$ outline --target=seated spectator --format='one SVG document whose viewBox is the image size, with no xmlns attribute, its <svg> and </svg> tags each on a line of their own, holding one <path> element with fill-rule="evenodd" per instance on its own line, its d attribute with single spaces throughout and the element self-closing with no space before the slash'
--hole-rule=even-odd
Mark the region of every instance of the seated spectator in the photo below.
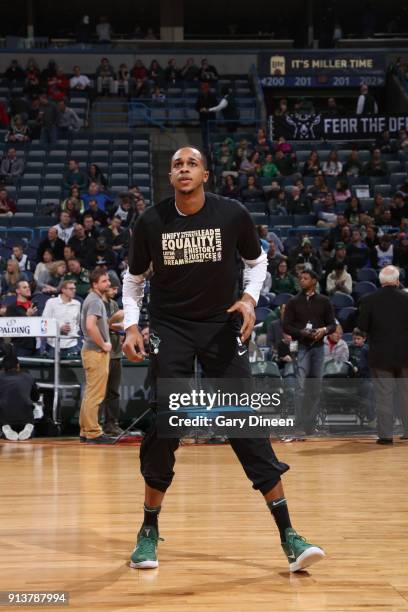
<svg viewBox="0 0 408 612">
<path fill-rule="evenodd" d="M 275 109 L 274 114 L 276 116 L 284 116 L 288 111 L 288 104 L 287 99 L 283 98 L 279 100 L 279 104 L 277 108 Z"/>
<path fill-rule="evenodd" d="M 100 191 L 100 185 L 96 182 L 93 181 L 89 183 L 88 192 L 82 194 L 82 199 L 84 200 L 85 206 L 90 208 L 90 201 L 93 200 L 97 202 L 98 207 L 102 212 L 106 212 L 109 207 L 113 203 L 110 197 L 105 193 Z"/>
<path fill-rule="evenodd" d="M 341 115 L 344 113 L 344 109 L 340 106 L 337 103 L 337 102 L 334 97 L 329 97 L 327 101 L 327 109 L 324 113 L 328 116 L 333 116 L 333 117 Z"/>
<path fill-rule="evenodd" d="M 38 311 L 36 307 L 31 300 L 31 289 L 29 283 L 25 280 L 20 279 L 17 283 L 15 289 L 16 299 L 15 303 L 9 305 L 6 310 L 6 316 L 11 317 L 15 317 L 36 316 Z M 24 336 L 22 337 L 14 338 L 13 343 L 18 356 L 30 357 L 35 355 L 36 349 L 36 338 Z"/>
<path fill-rule="evenodd" d="M 408 201 L 408 177 L 406 177 L 402 185 L 400 185 L 396 193 L 402 195 L 404 201 Z"/>
<path fill-rule="evenodd" d="M 322 204 L 324 203 L 329 192 L 328 188 L 322 175 L 319 175 L 314 178 L 313 185 L 307 188 L 306 193 L 308 199 L 313 205 Z"/>
<path fill-rule="evenodd" d="M 15 148 L 10 148 L 4 156 L 2 157 L 0 165 L 0 180 L 8 183 L 12 183 L 23 174 L 24 168 L 24 162 L 22 158 L 17 157 L 17 153 Z"/>
<path fill-rule="evenodd" d="M 53 253 L 51 249 L 45 249 L 42 255 L 42 259 L 36 266 L 34 273 L 34 279 L 36 282 L 36 291 L 42 291 L 42 288 L 49 283 L 51 276 L 51 266 L 54 262 L 54 258 Z"/>
<path fill-rule="evenodd" d="M 402 152 L 406 152 L 408 149 L 408 134 L 406 130 L 403 129 L 398 131 L 398 138 L 396 144 L 397 150 L 398 150 Z"/>
<path fill-rule="evenodd" d="M 99 16 L 99 22 L 96 26 L 96 33 L 100 44 L 101 43 L 108 43 L 111 41 L 111 37 L 113 32 L 113 29 L 107 17 L 105 16 Z"/>
<path fill-rule="evenodd" d="M 282 242 L 280 238 L 273 231 L 269 231 L 268 225 L 257 225 L 256 229 L 260 239 L 261 244 L 263 245 L 263 249 L 267 251 L 269 250 L 269 246 L 271 241 L 273 242 L 275 246 L 277 251 L 282 255 L 284 251 L 284 247 Z"/>
<path fill-rule="evenodd" d="M 375 217 L 375 221 L 376 225 L 380 227 L 380 228 L 393 226 L 396 227 L 398 226 L 398 222 L 394 222 L 392 218 L 391 210 L 388 208 L 384 208 L 383 212 L 379 216 Z"/>
<path fill-rule="evenodd" d="M 35 62 L 33 63 L 29 61 L 27 65 L 26 72 L 26 76 L 23 91 L 30 97 L 38 96 L 41 92 L 40 77 L 40 72 Z"/>
<path fill-rule="evenodd" d="M 180 77 L 189 82 L 193 81 L 197 81 L 199 78 L 200 69 L 198 67 L 195 63 L 193 58 L 191 57 L 186 60 L 185 64 L 180 71 Z"/>
<path fill-rule="evenodd" d="M 253 202 L 260 201 L 264 200 L 264 193 L 263 189 L 256 184 L 255 176 L 249 175 L 247 178 L 247 185 L 241 191 L 241 198 L 243 202 Z"/>
<path fill-rule="evenodd" d="M 333 193 L 336 204 L 340 202 L 343 202 L 347 200 L 351 197 L 351 192 L 348 186 L 348 183 L 346 179 L 341 179 L 336 182 L 336 187 Z"/>
<path fill-rule="evenodd" d="M 279 172 L 283 176 L 292 176 L 295 172 L 295 160 L 293 156 L 285 155 L 282 150 L 278 150 L 275 154 L 274 162 Z"/>
<path fill-rule="evenodd" d="M 105 176 L 97 164 L 91 163 L 88 168 L 88 185 L 93 182 L 98 184 L 100 190 L 102 191 L 106 190 L 108 186 L 108 182 Z"/>
<path fill-rule="evenodd" d="M 142 61 L 139 59 L 137 59 L 131 72 L 131 75 L 135 81 L 138 80 L 144 81 L 148 79 L 149 73 L 147 69 L 144 65 Z"/>
<path fill-rule="evenodd" d="M 136 81 L 132 84 L 131 97 L 133 98 L 137 98 L 148 97 L 149 95 L 149 85 L 147 80 L 143 80 L 139 78 L 139 79 L 134 80 Z"/>
<path fill-rule="evenodd" d="M 374 198 L 373 208 L 373 212 L 372 214 L 374 218 L 375 219 L 380 217 L 383 213 L 385 209 L 385 203 L 384 196 L 380 193 L 375 193 Z"/>
<path fill-rule="evenodd" d="M 40 78 L 41 83 L 43 87 L 45 87 L 50 79 L 56 77 L 57 73 L 57 65 L 54 59 L 50 59 L 45 68 L 41 71 Z"/>
<path fill-rule="evenodd" d="M 70 197 L 66 199 L 61 203 L 60 211 L 67 212 L 70 216 L 73 221 L 78 222 L 81 220 L 84 211 L 83 207 L 83 203 L 81 204 L 82 201 L 78 200 L 78 199 Z"/>
<path fill-rule="evenodd" d="M 340 241 L 341 241 L 342 231 L 344 227 L 349 226 L 349 223 L 346 216 L 342 212 L 337 214 L 336 222 L 335 226 L 330 230 L 329 236 L 330 244 L 333 245 Z"/>
<path fill-rule="evenodd" d="M 399 225 L 403 219 L 408 218 L 408 202 L 405 202 L 402 194 L 397 192 L 394 196 L 390 204 L 391 216 L 394 223 Z"/>
<path fill-rule="evenodd" d="M 268 207 L 270 214 L 277 215 L 288 215 L 289 199 L 287 193 L 283 189 L 279 189 L 277 192 L 269 191 L 270 194 L 274 193 L 274 197 L 268 200 Z"/>
<path fill-rule="evenodd" d="M 11 259 L 17 261 L 19 268 L 21 272 L 30 271 L 33 267 L 32 263 L 29 258 L 27 254 L 25 254 L 21 245 L 12 245 L 12 252 Z"/>
<path fill-rule="evenodd" d="M 76 258 L 80 260 L 81 264 L 84 265 L 88 261 L 90 253 L 96 248 L 96 240 L 86 234 L 84 226 L 77 222 L 74 227 L 74 231 L 72 236 L 69 241 L 68 244 L 73 250 Z"/>
<path fill-rule="evenodd" d="M 348 265 L 348 269 L 353 278 L 355 277 L 357 270 L 369 266 L 371 253 L 367 246 L 362 240 L 361 234 L 360 230 L 354 229 L 351 236 L 351 244 L 347 247 Z"/>
<path fill-rule="evenodd" d="M 319 158 L 317 151 L 311 151 L 311 152 L 308 158 L 305 162 L 303 166 L 303 170 L 302 172 L 303 176 L 315 176 L 319 175 L 322 171 Z"/>
<path fill-rule="evenodd" d="M 63 187 L 65 190 L 69 190 L 73 187 L 76 187 L 80 190 L 85 189 L 87 185 L 87 178 L 84 172 L 80 170 L 79 164 L 76 160 L 72 159 L 68 161 L 68 168 L 63 177 Z M 72 198 L 72 192 L 71 195 Z"/>
<path fill-rule="evenodd" d="M 0 101 L 0 128 L 8 128 L 10 123 L 10 119 L 5 106 L 3 102 Z"/>
<path fill-rule="evenodd" d="M 155 102 L 162 104 L 166 101 L 166 96 L 165 92 L 161 89 L 160 85 L 155 85 L 153 89 L 152 96 L 152 100 Z"/>
<path fill-rule="evenodd" d="M 374 149 L 370 160 L 364 167 L 363 173 L 367 176 L 386 176 L 389 174 L 388 163 L 381 158 L 381 151 L 378 149 Z"/>
<path fill-rule="evenodd" d="M 327 228 L 335 228 L 337 221 L 337 216 L 335 210 L 335 202 L 333 194 L 329 192 L 326 197 L 323 203 L 323 207 L 319 211 L 317 215 L 317 226 Z"/>
<path fill-rule="evenodd" d="M 363 165 L 360 160 L 357 149 L 353 149 L 350 154 L 346 162 L 343 166 L 343 174 L 350 176 L 358 176 L 363 173 Z"/>
<path fill-rule="evenodd" d="M 53 227 L 57 230 L 58 236 L 65 244 L 67 244 L 72 235 L 73 231 L 73 227 L 72 220 L 70 216 L 67 212 L 64 211 L 60 213 L 59 219 L 59 223 Z"/>
<path fill-rule="evenodd" d="M 23 82 L 25 78 L 25 72 L 23 68 L 19 65 L 18 61 L 14 59 L 11 62 L 9 66 L 6 70 L 4 74 L 4 78 L 8 81 L 10 87 L 11 86 L 19 82 Z"/>
<path fill-rule="evenodd" d="M 67 338 L 64 336 L 78 336 L 80 329 L 80 317 L 81 303 L 74 298 L 76 291 L 76 287 L 75 282 L 66 280 L 61 283 L 59 297 L 51 298 L 46 302 L 42 317 L 47 319 L 55 319 L 59 327 L 61 336 L 60 341 L 60 358 L 63 359 L 80 352 L 79 338 Z M 52 360 L 55 356 L 55 338 L 47 338 L 47 353 Z"/>
<path fill-rule="evenodd" d="M 370 378 L 371 376 L 370 369 L 368 365 L 368 347 L 366 343 L 366 335 L 357 328 L 355 328 L 352 333 L 352 342 L 349 348 L 349 360 L 353 367 L 354 374 L 359 378 Z"/>
<path fill-rule="evenodd" d="M 88 262 L 88 266 L 91 270 L 97 266 L 105 265 L 108 270 L 115 270 L 117 263 L 117 259 L 113 250 L 112 246 L 107 242 L 106 238 L 101 234 L 97 239 L 96 244 L 96 248 L 90 255 Z"/>
<path fill-rule="evenodd" d="M 366 229 L 366 235 L 364 239 L 365 244 L 367 245 L 369 249 L 373 249 L 378 243 L 379 242 L 377 234 L 377 228 L 372 225 L 368 225 Z"/>
<path fill-rule="evenodd" d="M 338 261 L 333 264 L 333 271 L 328 274 L 326 284 L 326 290 L 329 296 L 338 291 L 348 294 L 351 294 L 353 289 L 352 282 L 352 278 L 350 274 L 346 271 L 346 267 L 344 261 Z"/>
<path fill-rule="evenodd" d="M 12 217 L 16 213 L 17 209 L 16 203 L 14 199 L 10 198 L 6 189 L 4 188 L 0 188 L 0 216 L 7 217 Z"/>
<path fill-rule="evenodd" d="M 292 146 L 287 142 L 283 136 L 279 136 L 277 143 L 274 146 L 274 148 L 275 154 L 278 150 L 281 151 L 286 155 L 291 155 L 292 153 Z"/>
<path fill-rule="evenodd" d="M 8 344 L 4 350 L 5 355 L 2 362 L 2 366 L 4 371 L 0 373 L 0 384 L 2 391 L 0 401 L 0 423 L 3 434 L 9 441 L 27 440 L 31 437 L 34 429 L 34 409 L 33 402 L 38 401 L 40 397 L 39 390 L 31 374 L 27 371 L 21 370 L 16 350 L 13 344 Z"/>
<path fill-rule="evenodd" d="M 110 94 L 114 94 L 116 90 L 116 75 L 112 65 L 109 62 L 107 57 L 102 58 L 98 67 L 96 70 L 96 75 L 97 93 L 101 94 L 104 88 L 108 89 Z"/>
<path fill-rule="evenodd" d="M 115 252 L 119 254 L 123 252 L 124 248 L 128 247 L 129 237 L 129 232 L 122 228 L 122 222 L 120 217 L 114 216 L 112 219 L 110 224 L 101 232 L 101 236 L 105 239 L 109 247 Z"/>
<path fill-rule="evenodd" d="M 347 362 L 349 359 L 349 350 L 346 342 L 342 339 L 343 331 L 341 326 L 337 325 L 336 329 L 333 333 L 329 335 L 324 338 L 324 362 L 326 363 L 329 361 L 334 360 L 337 362 Z"/>
<path fill-rule="evenodd" d="M 237 185 L 236 185 L 234 176 L 230 175 L 230 174 L 225 177 L 225 181 L 221 189 L 220 194 L 224 197 L 228 197 L 234 199 L 239 199 L 240 191 Z"/>
<path fill-rule="evenodd" d="M 329 237 L 325 236 L 321 241 L 318 249 L 317 254 L 322 264 L 323 269 L 325 269 L 327 262 L 330 261 L 333 256 L 334 252 L 332 247 L 332 243 Z"/>
<path fill-rule="evenodd" d="M 49 275 L 46 281 L 42 282 L 41 292 L 45 294 L 52 295 L 57 294 L 60 290 L 61 285 L 64 279 L 67 269 L 67 263 L 63 260 L 58 260 L 51 263 L 49 267 Z M 45 274 L 44 277 L 45 280 Z"/>
<path fill-rule="evenodd" d="M 373 250 L 373 254 L 372 263 L 374 268 L 382 269 L 384 267 L 393 264 L 394 258 L 394 247 L 391 236 L 389 234 L 385 234 L 379 238 L 379 244 L 375 246 Z"/>
<path fill-rule="evenodd" d="M 285 293 L 289 293 L 294 295 L 299 292 L 299 287 L 297 282 L 294 276 L 288 272 L 288 265 L 286 260 L 282 260 L 277 264 L 276 274 L 272 278 L 272 282 L 271 291 L 276 294 Z"/>
<path fill-rule="evenodd" d="M 73 75 L 70 80 L 70 89 L 77 91 L 86 91 L 91 87 L 91 83 L 90 79 L 86 75 L 82 74 L 80 66 L 76 65 L 73 69 Z"/>
<path fill-rule="evenodd" d="M 394 252 L 393 265 L 397 266 L 405 271 L 405 279 L 408 279 L 408 235 L 404 232 L 399 235 L 399 239 L 395 247 Z"/>
<path fill-rule="evenodd" d="M 91 215 L 93 219 L 95 226 L 100 229 L 107 225 L 108 215 L 104 211 L 99 208 L 98 203 L 96 199 L 90 199 L 88 202 L 87 213 Z"/>
<path fill-rule="evenodd" d="M 260 153 L 260 155 L 265 156 L 269 153 L 272 153 L 272 147 L 270 141 L 267 139 L 265 131 L 263 128 L 258 128 L 256 138 L 255 140 L 254 149 Z M 284 154 L 286 154 L 285 152 L 284 150 Z"/>
<path fill-rule="evenodd" d="M 146 204 L 143 198 L 136 200 L 136 210 L 139 216 L 146 210 Z M 127 225 L 132 226 L 132 224 L 136 219 L 135 215 L 133 214 L 132 213 L 132 218 L 130 222 L 123 224 L 127 226 Z"/>
<path fill-rule="evenodd" d="M 274 241 L 272 239 L 269 243 L 269 248 L 267 254 L 267 258 L 268 264 L 267 271 L 271 274 L 272 278 L 276 276 L 278 266 L 281 261 L 286 259 L 278 250 Z"/>
<path fill-rule="evenodd" d="M 268 153 L 265 158 L 265 162 L 262 164 L 260 173 L 262 177 L 272 178 L 280 176 L 280 173 L 278 169 L 273 160 L 273 155 L 270 153 Z"/>
<path fill-rule="evenodd" d="M 261 168 L 260 155 L 258 151 L 253 151 L 249 157 L 250 158 L 244 158 L 239 168 L 239 172 L 242 174 L 251 175 L 257 175 L 261 172 Z"/>
<path fill-rule="evenodd" d="M 220 168 L 223 172 L 233 171 L 235 167 L 234 160 L 230 145 L 226 140 L 221 145 L 217 150 L 215 154 L 216 163 Z"/>
<path fill-rule="evenodd" d="M 363 211 L 361 205 L 359 198 L 356 196 L 352 196 L 350 200 L 345 209 L 344 214 L 347 220 L 350 225 L 357 225 L 359 222 L 360 216 Z"/>
<path fill-rule="evenodd" d="M 48 79 L 48 83 L 47 94 L 49 98 L 55 102 L 58 102 L 64 100 L 68 93 L 69 89 L 69 80 L 66 76 L 61 68 L 58 68 L 56 72 L 56 76 Z"/>
<path fill-rule="evenodd" d="M 384 130 L 381 135 L 381 136 L 376 139 L 375 144 L 375 148 L 380 150 L 381 154 L 387 154 L 396 152 L 396 147 L 395 143 L 391 139 L 389 130 Z"/>
<path fill-rule="evenodd" d="M 335 252 L 333 257 L 327 261 L 326 266 L 326 273 L 329 274 L 335 269 L 335 266 L 339 261 L 347 266 L 347 256 L 346 245 L 343 241 L 338 241 L 335 246 Z"/>
<path fill-rule="evenodd" d="M 149 80 L 156 84 L 156 85 L 160 85 L 164 78 L 164 72 L 160 65 L 158 61 L 154 59 L 151 63 L 149 68 L 148 75 Z"/>
<path fill-rule="evenodd" d="M 47 233 L 47 237 L 42 240 L 39 244 L 37 251 L 37 261 L 43 261 L 43 255 L 45 250 L 51 250 L 54 259 L 62 259 L 65 242 L 58 237 L 58 233 L 56 227 L 50 227 Z"/>
<path fill-rule="evenodd" d="M 57 123 L 58 130 L 61 137 L 66 137 L 71 135 L 72 133 L 77 132 L 81 129 L 82 125 L 82 121 L 77 114 L 72 108 L 66 106 L 65 100 L 60 100 L 57 105 L 58 110 Z"/>
<path fill-rule="evenodd" d="M 0 292 L 1 295 L 14 294 L 18 283 L 18 282 L 22 280 L 27 281 L 27 275 L 20 270 L 18 261 L 14 259 L 8 259 L 5 272 L 1 275 Z"/>
<path fill-rule="evenodd" d="M 86 297 L 90 289 L 89 272 L 83 267 L 78 259 L 70 259 L 67 264 L 68 271 L 64 277 L 64 281 L 71 281 L 75 282 L 76 290 L 76 295 L 82 298 Z"/>
<path fill-rule="evenodd" d="M 23 121 L 22 117 L 19 115 L 15 115 L 12 119 L 10 124 L 10 128 L 6 135 L 6 142 L 27 142 L 31 140 L 28 126 Z"/>
<path fill-rule="evenodd" d="M 167 68 L 164 71 L 164 79 L 169 83 L 173 83 L 179 79 L 180 77 L 180 71 L 177 67 L 175 58 L 171 58 L 168 62 Z"/>
<path fill-rule="evenodd" d="M 333 150 L 329 154 L 327 160 L 323 164 L 322 171 L 325 176 L 331 176 L 338 177 L 342 172 L 342 163 L 338 159 L 337 151 Z"/>
<path fill-rule="evenodd" d="M 289 196 L 287 204 L 287 208 L 288 214 L 296 215 L 307 214 L 311 213 L 311 207 L 310 203 L 307 199 L 304 192 L 302 192 L 298 186 L 294 185 L 291 190 L 290 196 Z"/>
<path fill-rule="evenodd" d="M 99 234 L 99 228 L 95 226 L 95 223 L 92 215 L 89 211 L 84 214 L 83 219 L 83 224 L 85 233 L 87 237 L 92 238 L 96 240 Z"/>
<path fill-rule="evenodd" d="M 294 267 L 295 267 L 301 264 L 304 270 L 313 270 L 320 277 L 322 272 L 322 268 L 321 263 L 318 257 L 314 254 L 312 245 L 309 239 L 306 237 L 302 240 L 300 253 L 297 256 L 293 263 Z"/>
<path fill-rule="evenodd" d="M 75 208 L 76 210 L 80 209 L 81 214 L 83 214 L 85 210 L 85 204 L 84 202 L 81 198 L 79 186 L 73 185 L 70 189 L 68 198 L 62 202 L 61 207 L 61 211 L 66 209 L 66 203 L 68 199 L 73 199 L 75 202 Z"/>
<path fill-rule="evenodd" d="M 215 66 L 209 64 L 208 60 L 206 58 L 202 59 L 198 75 L 199 80 L 204 81 L 214 81 L 218 80 L 218 73 Z"/>
</svg>

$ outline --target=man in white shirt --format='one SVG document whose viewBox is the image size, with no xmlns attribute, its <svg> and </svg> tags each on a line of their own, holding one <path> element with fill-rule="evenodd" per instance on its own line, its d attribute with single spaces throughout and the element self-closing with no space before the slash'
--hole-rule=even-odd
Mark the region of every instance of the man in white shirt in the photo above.
<svg viewBox="0 0 408 612">
<path fill-rule="evenodd" d="M 58 236 L 66 245 L 71 237 L 73 233 L 74 229 L 69 213 L 65 212 L 61 212 L 60 216 L 59 223 L 53 227 L 57 230 Z"/>
<path fill-rule="evenodd" d="M 73 69 L 73 75 L 70 80 L 70 88 L 80 91 L 84 91 L 90 87 L 91 83 L 90 79 L 85 75 L 81 74 L 80 66 L 76 65 Z"/>
<path fill-rule="evenodd" d="M 79 328 L 81 304 L 79 300 L 72 298 L 75 295 L 76 287 L 74 282 L 67 280 L 62 283 L 60 296 L 47 300 L 42 316 L 45 319 L 55 319 L 59 327 L 61 336 L 60 343 L 60 359 L 79 352 L 80 348 L 77 337 L 70 337 L 79 335 Z M 47 338 L 47 351 L 52 359 L 55 355 L 55 338 Z"/>
</svg>

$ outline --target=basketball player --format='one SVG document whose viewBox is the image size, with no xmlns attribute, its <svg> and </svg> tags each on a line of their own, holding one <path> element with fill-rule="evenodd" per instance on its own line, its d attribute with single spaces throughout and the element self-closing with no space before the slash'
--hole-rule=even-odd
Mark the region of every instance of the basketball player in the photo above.
<svg viewBox="0 0 408 612">
<path fill-rule="evenodd" d="M 123 296 L 126 336 L 123 350 L 129 360 L 138 361 L 145 356 L 143 339 L 137 325 L 144 288 L 144 274 L 152 263 L 153 269 L 149 307 L 151 332 L 155 339 L 155 349 L 150 355 L 157 378 L 191 378 L 196 355 L 207 378 L 250 378 L 248 356 L 244 346 L 255 324 L 255 308 L 266 273 L 267 262 L 250 216 L 241 203 L 203 191 L 209 176 L 204 157 L 198 149 L 184 146 L 174 154 L 171 161 L 170 180 L 175 192 L 174 196 L 145 211 L 138 219 L 132 233 L 128 272 L 124 278 Z M 290 467 L 277 459 L 268 438 L 230 438 L 230 443 L 254 489 L 262 493 L 279 529 L 282 546 L 293 572 L 300 570 L 320 560 L 325 552 L 301 538 L 292 527 L 280 477 Z M 158 518 L 165 493 L 172 481 L 178 439 L 160 438 L 154 424 L 143 440 L 140 451 L 141 471 L 145 481 L 144 521 L 138 534 L 136 546 L 131 556 L 130 565 L 135 568 L 157 568 Z M 244 294 L 237 299 L 238 274 L 237 251 L 245 262 Z M 193 258 L 186 245 L 191 243 L 196 236 Z M 171 238 L 177 232 L 177 241 Z"/>
</svg>

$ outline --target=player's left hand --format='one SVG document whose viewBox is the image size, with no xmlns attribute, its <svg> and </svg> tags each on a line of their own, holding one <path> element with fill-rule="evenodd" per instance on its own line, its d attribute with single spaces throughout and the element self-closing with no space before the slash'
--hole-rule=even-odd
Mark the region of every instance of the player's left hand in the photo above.
<svg viewBox="0 0 408 612">
<path fill-rule="evenodd" d="M 239 312 L 243 318 L 243 322 L 240 331 L 241 337 L 241 341 L 244 342 L 249 338 L 255 325 L 256 319 L 254 307 L 254 303 L 251 298 L 247 299 L 243 296 L 244 297 L 237 301 L 227 310 L 228 313 Z"/>
</svg>

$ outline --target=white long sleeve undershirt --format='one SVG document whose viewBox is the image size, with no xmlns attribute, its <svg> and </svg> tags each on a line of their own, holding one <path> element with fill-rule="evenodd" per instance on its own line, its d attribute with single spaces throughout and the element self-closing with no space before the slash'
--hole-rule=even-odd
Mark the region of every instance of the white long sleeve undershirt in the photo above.
<svg viewBox="0 0 408 612">
<path fill-rule="evenodd" d="M 248 294 L 258 303 L 261 290 L 267 274 L 267 256 L 265 252 L 262 252 L 258 258 L 254 260 L 249 260 L 243 259 L 245 266 L 243 277 L 243 292 Z"/>
</svg>

